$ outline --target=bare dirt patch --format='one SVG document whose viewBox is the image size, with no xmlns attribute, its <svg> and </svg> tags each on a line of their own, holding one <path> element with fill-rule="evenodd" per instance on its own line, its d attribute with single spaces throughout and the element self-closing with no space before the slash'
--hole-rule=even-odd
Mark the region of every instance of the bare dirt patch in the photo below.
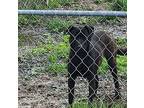
<svg viewBox="0 0 144 108">
<path fill-rule="evenodd" d="M 37 75 L 32 77 L 29 79 L 25 79 L 19 78 L 19 85 L 18 89 L 19 95 L 18 94 L 19 104 L 19 108 L 66 108 L 68 104 L 68 100 L 67 97 L 68 93 L 67 80 L 67 75 L 65 74 L 40 74 L 42 75 Z M 113 98 L 114 92 L 113 81 L 111 76 L 109 73 L 106 75 L 99 75 L 100 82 L 99 87 L 98 93 L 99 99 L 106 100 L 108 99 L 109 101 L 113 102 L 112 96 Z M 75 94 L 75 101 L 81 100 L 83 99 L 87 99 L 88 93 L 88 84 L 86 80 L 79 77 L 76 81 Z M 121 90 L 121 94 L 123 103 L 126 103 L 126 79 L 121 77 L 118 79 L 120 80 Z"/>
</svg>

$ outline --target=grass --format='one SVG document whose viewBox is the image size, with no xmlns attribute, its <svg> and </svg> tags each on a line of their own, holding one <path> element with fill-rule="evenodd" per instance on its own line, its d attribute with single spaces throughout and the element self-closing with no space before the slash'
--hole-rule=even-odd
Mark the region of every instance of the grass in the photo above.
<svg viewBox="0 0 144 108">
<path fill-rule="evenodd" d="M 49 21 L 48 18 L 46 20 L 45 17 L 37 15 L 19 15 L 18 20 L 18 24 L 20 28 L 28 27 L 29 26 L 34 26 L 32 27 L 38 26 L 43 27 L 41 26 L 46 26 L 45 22 Z"/>
<path fill-rule="evenodd" d="M 68 21 L 65 19 L 62 20 L 62 19 L 55 17 L 57 18 L 54 18 L 49 21 L 48 21 L 47 25 L 48 29 L 52 31 L 53 32 L 62 32 L 63 31 L 71 25 L 72 25 L 73 21 L 68 20 L 70 21 Z"/>
<path fill-rule="evenodd" d="M 112 6 L 112 10 L 117 11 L 127 11 L 127 0 L 116 0 L 117 1 L 115 2 L 114 2 L 115 0 L 113 0 L 114 3 L 113 5 Z"/>
<path fill-rule="evenodd" d="M 83 24 L 94 25 L 94 26 L 100 23 L 105 23 L 109 24 L 113 23 L 113 24 L 118 22 L 118 24 L 121 20 L 120 18 L 114 17 L 99 17 L 101 16 L 97 17 L 55 17 L 57 16 L 53 17 L 40 16 L 34 15 L 30 15 L 32 16 L 27 15 L 23 16 L 22 15 L 18 17 L 19 26 L 20 28 L 24 28 L 27 27 L 28 29 L 29 25 L 31 27 L 44 27 L 48 29 L 51 33 L 53 32 L 58 33 L 63 32 L 71 25 L 76 24 L 74 23 Z"/>
<path fill-rule="evenodd" d="M 127 57 L 125 56 L 117 56 L 117 68 L 120 75 L 126 75 L 127 69 Z M 100 67 L 99 68 L 99 72 L 98 70 L 99 74 L 106 74 L 108 69 L 110 68 L 108 67 L 106 59 L 103 59 L 103 61 Z"/>
<path fill-rule="evenodd" d="M 95 102 L 94 104 L 92 104 L 92 108 L 125 108 L 127 106 L 120 102 L 114 102 L 110 104 L 110 103 L 104 102 L 104 101 Z M 73 104 L 73 107 L 72 108 L 89 108 L 88 105 L 86 102 L 77 102 Z M 96 104 L 97 103 L 97 104 Z"/>
<path fill-rule="evenodd" d="M 37 47 L 30 49 L 32 50 L 28 53 L 32 53 L 29 55 L 36 56 L 47 55 L 47 59 L 48 63 L 45 70 L 49 72 L 61 73 L 62 72 L 67 72 L 67 63 L 69 52 L 70 47 L 69 46 L 69 37 L 68 35 L 64 35 L 61 39 L 60 37 L 61 41 L 60 42 L 56 42 L 56 41 L 52 36 L 48 36 L 48 38 L 47 43 L 38 45 Z M 127 67 L 126 69 L 127 65 L 127 57 L 125 56 L 117 56 L 118 71 L 120 75 L 125 75 L 126 73 Z M 107 63 L 105 59 L 103 59 L 103 61 L 99 69 L 99 73 L 101 74 L 105 74 L 107 72 L 108 68 L 108 67 Z M 119 38 L 118 40 L 117 38 L 117 42 L 122 46 L 123 44 L 126 45 L 126 43 L 125 39 L 123 39 Z"/>
<path fill-rule="evenodd" d="M 40 1 L 42 0 L 19 0 L 19 9 L 52 9 L 61 7 L 66 6 L 70 6 L 73 1 L 74 3 L 74 0 L 48 0 L 48 2 L 44 0 Z"/>
<path fill-rule="evenodd" d="M 114 11 L 127 11 L 127 0 L 95 0 L 95 2 L 93 3 L 98 4 L 104 4 L 102 3 L 107 4 L 108 7 L 107 8 Z"/>
<path fill-rule="evenodd" d="M 19 3 L 18 8 L 19 9 L 48 9 L 48 7 L 45 1 L 43 0 L 19 0 L 18 3 Z"/>
<path fill-rule="evenodd" d="M 70 6 L 73 1 L 74 3 L 74 0 L 49 0 L 49 5 L 48 3 L 49 8 L 56 8 L 64 6 Z"/>
<path fill-rule="evenodd" d="M 89 9 L 87 10 L 92 9 L 88 6 L 86 7 L 85 5 L 81 5 L 79 1 L 73 0 L 48 0 L 48 2 L 44 0 L 40 1 L 41 0 L 19 0 L 19 9 L 51 9 L 60 8 L 69 7 L 81 9 L 81 8 L 84 9 Z M 94 3 L 98 5 L 105 4 L 111 6 L 109 7 L 111 10 L 122 11 L 126 11 L 127 9 L 127 0 L 95 0 Z M 71 4 L 75 3 L 74 4 L 74 5 Z"/>
<path fill-rule="evenodd" d="M 27 15 L 20 15 L 18 19 L 19 25 L 20 28 L 29 27 L 29 26 L 32 27 L 45 27 L 49 30 L 51 31 L 49 32 L 62 32 L 67 28 L 75 22 L 71 19 L 73 18 L 67 17 L 68 18 L 58 17 L 48 17 L 44 16 L 32 15 L 31 16 Z"/>
<path fill-rule="evenodd" d="M 120 47 L 124 47 L 127 46 L 127 39 L 125 38 L 119 39 L 121 38 L 116 38 L 116 42 Z"/>
</svg>

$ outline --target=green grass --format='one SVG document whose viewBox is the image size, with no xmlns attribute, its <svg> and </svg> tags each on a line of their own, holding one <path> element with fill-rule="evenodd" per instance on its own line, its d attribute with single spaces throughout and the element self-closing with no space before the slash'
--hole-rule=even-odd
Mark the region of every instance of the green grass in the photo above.
<svg viewBox="0 0 144 108">
<path fill-rule="evenodd" d="M 69 36 L 65 35 L 61 41 L 56 43 L 56 40 L 55 42 L 54 38 L 49 37 L 48 40 L 49 41 L 45 44 L 41 44 L 37 47 L 33 48 L 32 49 L 29 53 L 31 53 L 31 55 L 36 56 L 47 55 L 47 60 L 49 64 L 47 65 L 45 66 L 47 66 L 45 70 L 49 72 L 57 72 L 55 73 L 60 72 L 60 73 L 62 72 L 66 72 L 67 70 L 67 62 L 69 51 L 69 45 L 68 41 L 69 43 L 68 39 L 69 41 Z"/>
<path fill-rule="evenodd" d="M 103 4 L 103 3 L 107 5 L 108 7 L 107 6 L 108 10 L 119 11 L 127 11 L 127 0 L 95 0 L 94 3 L 100 5 L 98 4 Z"/>
<path fill-rule="evenodd" d="M 117 60 L 116 58 L 117 62 L 117 68 L 120 75 L 126 75 L 127 69 L 127 57 L 125 56 L 117 56 Z M 103 61 L 100 67 L 99 68 L 99 72 L 98 70 L 99 74 L 106 74 L 108 69 L 109 69 L 109 67 L 107 63 L 106 59 L 103 59 Z"/>
<path fill-rule="evenodd" d="M 60 42 L 56 42 L 51 36 L 49 36 L 48 41 L 46 44 L 41 44 L 38 46 L 34 48 L 32 48 L 31 52 L 28 52 L 32 54 L 30 55 L 36 56 L 47 55 L 47 60 L 49 64 L 47 65 L 46 70 L 49 72 L 57 72 L 55 73 L 63 72 L 67 72 L 67 63 L 69 52 L 70 47 L 69 46 L 69 37 L 68 35 L 64 35 L 61 39 L 61 41 Z M 117 64 L 118 71 L 120 75 L 125 75 L 127 70 L 127 57 L 125 56 L 117 56 L 117 62 L 118 66 Z M 99 66 L 99 71 L 97 71 L 101 74 L 105 74 L 107 72 L 108 68 L 108 67 L 107 63 L 105 59 L 103 59 L 103 61 L 100 67 Z M 126 46 L 126 44 L 125 39 L 122 39 L 120 38 L 116 40 L 121 44 L 119 45 L 121 45 L 125 44 Z"/>
<path fill-rule="evenodd" d="M 127 11 L 127 0 L 110 0 L 106 1 L 109 9 L 115 11 Z"/>
<path fill-rule="evenodd" d="M 49 65 L 47 69 L 47 71 L 51 72 L 52 73 L 63 73 L 67 72 L 67 67 L 66 69 L 67 65 L 66 63 L 53 63 Z"/>
<path fill-rule="evenodd" d="M 126 105 L 121 102 L 114 102 L 110 104 L 110 103 L 102 101 L 98 101 L 100 102 L 96 102 L 92 104 L 92 108 L 126 108 Z M 73 108 L 89 108 L 87 103 L 85 102 L 77 102 L 73 104 Z"/>
<path fill-rule="evenodd" d="M 82 24 L 95 25 L 99 23 L 102 23 L 107 22 L 107 24 L 112 23 L 120 22 L 121 20 L 121 18 L 115 17 L 99 17 L 101 16 L 97 17 L 56 17 L 58 16 L 52 17 L 41 16 L 35 15 L 19 15 L 18 20 L 19 23 L 18 24 L 20 28 L 29 27 L 29 26 L 36 27 L 34 26 L 41 27 L 45 27 L 49 29 L 51 33 L 52 32 L 62 32 L 71 25 L 76 24 L 74 23 Z"/>
<path fill-rule="evenodd" d="M 31 26 L 37 26 L 41 27 L 44 26 L 42 27 L 46 26 L 45 22 L 49 21 L 47 17 L 47 20 L 45 17 L 37 15 L 19 15 L 18 20 L 18 24 L 20 28 Z"/>
<path fill-rule="evenodd" d="M 66 6 L 70 6 L 73 1 L 74 3 L 74 0 L 49 0 L 49 2 L 46 2 L 46 0 L 41 0 L 43 1 L 39 0 L 19 0 L 19 9 L 52 9 L 61 7 Z"/>
<path fill-rule="evenodd" d="M 127 40 L 128 39 L 124 38 L 119 39 L 121 38 L 116 38 L 116 44 L 117 42 L 118 46 L 125 47 L 127 46 Z"/>
<path fill-rule="evenodd" d="M 48 7 L 51 8 L 56 8 L 64 6 L 70 6 L 73 1 L 74 3 L 74 0 L 49 0 L 49 2 Z"/>
<path fill-rule="evenodd" d="M 89 6 L 81 5 L 79 1 L 73 0 L 47 0 L 50 2 L 46 2 L 45 0 L 42 1 L 38 0 L 19 0 L 19 9 L 52 9 L 59 8 L 63 7 L 62 8 L 66 6 L 67 7 L 71 7 L 75 9 L 77 8 L 80 9 L 88 9 L 88 10 L 90 9 Z M 127 0 L 95 0 L 94 3 L 98 5 L 100 5 L 104 3 L 105 4 L 110 6 L 110 9 L 116 11 L 114 10 L 119 11 L 126 11 L 127 9 Z M 73 6 L 71 5 L 75 2 L 77 3 L 73 5 Z"/>
<path fill-rule="evenodd" d="M 112 9 L 112 10 L 117 11 L 127 11 L 127 0 L 115 0 L 117 1 L 113 4 Z M 113 1 L 114 3 L 114 0 Z"/>
<path fill-rule="evenodd" d="M 74 23 L 73 19 L 72 21 L 71 18 L 67 17 L 68 18 L 56 17 L 45 17 L 47 16 L 43 17 L 45 16 L 31 15 L 32 16 L 28 15 L 20 15 L 18 19 L 20 29 L 21 28 L 27 27 L 30 26 L 36 27 L 35 26 L 41 27 L 45 27 L 48 28 L 50 32 L 61 32 L 65 31 L 66 27 L 67 28 Z"/>
<path fill-rule="evenodd" d="M 71 24 L 72 26 L 73 21 L 68 21 L 64 19 L 56 18 L 55 18 L 51 19 L 51 20 L 47 22 L 47 25 L 48 29 L 49 29 L 53 32 L 61 32 L 68 28 Z"/>
</svg>

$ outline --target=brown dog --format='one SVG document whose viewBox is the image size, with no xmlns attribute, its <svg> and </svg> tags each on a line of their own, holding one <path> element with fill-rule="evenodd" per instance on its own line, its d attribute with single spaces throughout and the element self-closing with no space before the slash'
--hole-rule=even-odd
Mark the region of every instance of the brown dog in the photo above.
<svg viewBox="0 0 144 108">
<path fill-rule="evenodd" d="M 89 94 L 88 98 L 90 103 L 92 102 L 94 97 L 96 96 L 98 85 L 98 79 L 97 72 L 98 68 L 100 65 L 102 60 L 102 56 L 104 56 L 107 60 L 107 62 L 110 68 L 111 73 L 113 77 L 115 88 L 115 98 L 120 98 L 119 84 L 118 80 L 116 64 L 116 54 L 118 54 L 122 55 L 126 54 L 127 50 L 126 48 L 117 48 L 117 46 L 112 37 L 108 35 L 109 34 L 103 31 L 94 32 L 94 28 L 93 26 L 89 26 L 85 25 L 87 26 L 71 26 L 67 31 L 70 36 L 69 43 L 70 41 L 70 50 L 68 66 L 68 70 L 69 74 L 67 75 L 69 76 L 68 81 L 69 95 L 68 93 L 69 104 L 72 105 L 74 98 L 74 92 L 75 80 L 77 76 L 81 76 L 87 79 L 89 83 Z"/>
</svg>

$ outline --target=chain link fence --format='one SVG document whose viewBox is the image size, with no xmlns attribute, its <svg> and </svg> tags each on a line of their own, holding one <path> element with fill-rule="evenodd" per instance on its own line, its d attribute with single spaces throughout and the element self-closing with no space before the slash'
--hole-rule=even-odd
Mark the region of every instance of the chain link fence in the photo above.
<svg viewBox="0 0 144 108">
<path fill-rule="evenodd" d="M 127 39 L 127 18 L 123 17 L 109 16 L 66 16 L 26 15 L 19 15 L 18 20 L 18 57 L 19 85 L 18 89 L 19 93 L 18 100 L 19 98 L 19 108 L 69 108 L 69 103 L 73 103 L 72 106 L 74 108 L 89 108 L 91 104 L 93 108 L 126 108 L 127 98 L 127 59 L 126 55 Z M 19 9 L 23 9 L 43 10 L 47 9 L 66 10 L 86 10 L 95 11 L 99 10 L 122 11 L 127 11 L 127 0 L 19 0 Z"/>
</svg>

